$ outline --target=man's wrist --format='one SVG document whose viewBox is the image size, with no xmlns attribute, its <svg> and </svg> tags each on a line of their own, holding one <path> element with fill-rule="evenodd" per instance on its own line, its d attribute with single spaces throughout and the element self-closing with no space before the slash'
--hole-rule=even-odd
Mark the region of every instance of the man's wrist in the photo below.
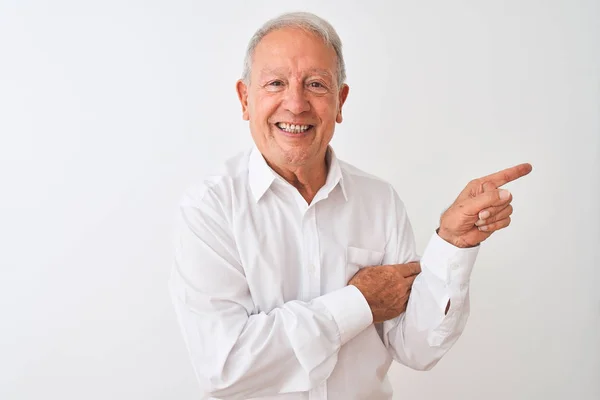
<svg viewBox="0 0 600 400">
<path fill-rule="evenodd" d="M 479 245 L 470 245 L 466 243 L 458 237 L 452 235 L 441 227 L 440 227 L 436 229 L 436 234 L 442 239 L 452 245 L 458 248 L 469 248 L 476 247 Z"/>
</svg>

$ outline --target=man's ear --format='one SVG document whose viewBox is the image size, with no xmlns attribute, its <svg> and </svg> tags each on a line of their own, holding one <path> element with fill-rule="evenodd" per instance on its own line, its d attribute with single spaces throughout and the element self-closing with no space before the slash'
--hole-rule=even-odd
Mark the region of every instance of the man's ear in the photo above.
<svg viewBox="0 0 600 400">
<path fill-rule="evenodd" d="M 242 113 L 243 120 L 249 121 L 248 102 L 248 89 L 246 85 L 242 80 L 238 80 L 236 84 L 236 89 L 238 96 L 240 102 L 242 107 Z"/>
<path fill-rule="evenodd" d="M 339 101 L 338 112 L 336 117 L 336 121 L 337 123 L 341 123 L 343 119 L 342 114 L 342 108 L 346 100 L 349 93 L 349 87 L 347 84 L 343 84 L 343 85 L 339 92 Z"/>
</svg>

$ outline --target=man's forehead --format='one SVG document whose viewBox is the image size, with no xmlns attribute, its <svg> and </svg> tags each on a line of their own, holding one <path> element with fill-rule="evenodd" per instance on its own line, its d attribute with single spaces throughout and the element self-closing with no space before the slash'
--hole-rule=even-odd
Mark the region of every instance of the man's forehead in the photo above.
<svg viewBox="0 0 600 400">
<path fill-rule="evenodd" d="M 259 76 L 271 74 L 287 75 L 296 74 L 314 74 L 329 78 L 334 78 L 337 67 L 335 51 L 332 46 L 326 44 L 323 39 L 313 32 L 298 27 L 285 27 L 268 32 L 257 44 L 252 59 L 252 63 Z"/>
</svg>

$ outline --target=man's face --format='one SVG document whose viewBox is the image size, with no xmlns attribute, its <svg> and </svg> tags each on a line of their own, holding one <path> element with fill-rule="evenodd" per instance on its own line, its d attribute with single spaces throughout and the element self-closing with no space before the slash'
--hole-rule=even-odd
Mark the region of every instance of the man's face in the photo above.
<svg viewBox="0 0 600 400">
<path fill-rule="evenodd" d="M 268 161 L 280 167 L 295 167 L 322 162 L 328 145 L 332 138 L 336 122 L 340 123 L 342 119 L 341 108 L 348 94 L 348 85 L 338 88 L 337 77 L 337 57 L 334 49 L 326 45 L 318 36 L 300 29 L 285 28 L 271 32 L 262 39 L 255 49 L 251 71 L 250 82 L 248 86 L 239 80 L 237 87 L 238 95 L 242 104 L 243 118 L 249 121 L 251 133 L 258 148 Z"/>
</svg>

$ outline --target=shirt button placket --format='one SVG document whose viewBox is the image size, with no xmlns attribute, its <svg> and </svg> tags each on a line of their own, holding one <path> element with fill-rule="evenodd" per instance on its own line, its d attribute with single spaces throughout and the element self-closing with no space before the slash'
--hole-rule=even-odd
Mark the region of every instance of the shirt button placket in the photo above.
<svg viewBox="0 0 600 400">
<path fill-rule="evenodd" d="M 306 252 L 306 260 L 308 264 L 308 273 L 310 285 L 310 300 L 321 295 L 320 270 L 319 238 L 318 234 L 316 216 L 316 205 L 309 207 L 305 215 L 304 226 L 304 240 Z M 309 392 L 309 400 L 327 400 L 327 385 L 324 381 L 323 383 Z"/>
<path fill-rule="evenodd" d="M 315 207 L 313 206 L 308 210 L 307 217 L 307 237 L 308 251 L 307 258 L 309 265 L 309 273 L 311 277 L 310 282 L 311 282 L 310 291 L 311 299 L 320 296 L 320 276 L 321 278 L 320 269 L 320 262 L 318 236 Z"/>
</svg>

